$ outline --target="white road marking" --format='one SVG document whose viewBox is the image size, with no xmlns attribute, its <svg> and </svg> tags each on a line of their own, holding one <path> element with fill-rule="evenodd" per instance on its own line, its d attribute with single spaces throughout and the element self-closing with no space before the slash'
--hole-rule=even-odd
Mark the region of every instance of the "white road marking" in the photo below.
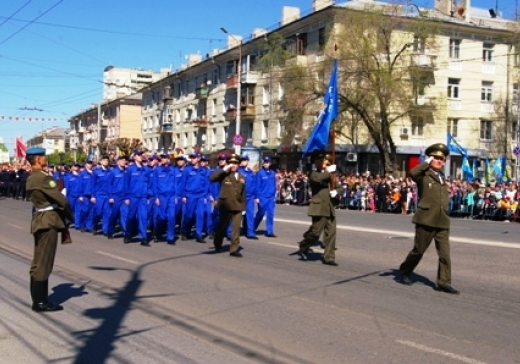
<svg viewBox="0 0 520 364">
<path fill-rule="evenodd" d="M 427 352 L 436 354 L 440 355 L 461 361 L 465 363 L 472 364 L 484 364 L 486 363 L 474 359 L 453 353 L 442 350 L 429 347 L 409 341 L 401 340 L 396 340 L 396 342 L 413 348 Z"/>
<path fill-rule="evenodd" d="M 520 244 L 502 242 L 498 241 L 490 241 L 471 238 L 460 237 L 456 236 L 450 236 L 450 241 L 455 242 L 467 244 L 479 245 L 486 246 L 507 248 L 514 249 L 520 249 Z M 369 228 L 355 227 L 343 225 L 337 225 L 337 230 L 346 230 L 360 232 L 367 232 L 371 233 L 384 234 L 392 236 L 400 236 L 412 238 L 414 237 L 414 233 L 400 232 L 401 231 L 379 229 L 373 228 Z M 308 226 L 311 224 L 307 221 L 280 219 L 276 218 L 275 221 L 288 223 L 300 225 Z"/>
<path fill-rule="evenodd" d="M 112 258 L 123 261 L 128 263 L 135 264 L 139 264 L 139 262 L 124 258 L 108 253 L 101 251 L 96 251 L 96 253 Z"/>
<path fill-rule="evenodd" d="M 21 226 L 9 223 L 6 224 L 8 225 L 19 229 L 23 229 Z"/>
</svg>

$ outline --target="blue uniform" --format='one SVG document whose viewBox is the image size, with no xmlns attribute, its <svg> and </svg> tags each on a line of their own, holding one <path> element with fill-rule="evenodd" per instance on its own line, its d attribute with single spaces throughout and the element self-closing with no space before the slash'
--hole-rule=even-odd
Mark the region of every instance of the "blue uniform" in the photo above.
<svg viewBox="0 0 520 364">
<path fill-rule="evenodd" d="M 155 236 L 158 237 L 166 224 L 166 238 L 168 242 L 175 240 L 175 192 L 174 169 L 171 165 L 165 166 L 162 165 L 155 168 L 152 180 L 152 186 L 153 194 L 160 204 L 158 206 L 154 200 L 154 220 L 153 224 L 154 226 Z"/>
<path fill-rule="evenodd" d="M 247 167 L 240 167 L 238 170 L 239 173 L 245 177 L 246 203 L 246 212 L 245 216 L 243 220 L 244 226 L 244 232 L 247 237 L 254 237 L 255 235 L 255 207 L 255 201 L 258 197 L 257 196 L 257 180 L 256 175 L 251 168 Z"/>
<path fill-rule="evenodd" d="M 147 199 L 148 197 L 147 206 L 147 226 L 150 230 L 154 231 L 154 214 L 155 206 L 156 206 L 154 202 L 155 198 L 155 196 L 153 193 L 153 187 L 152 185 L 154 172 L 157 167 L 147 166 L 147 168 L 149 175 L 148 185 L 147 189 L 148 193 Z"/>
<path fill-rule="evenodd" d="M 74 224 L 76 229 L 80 229 L 81 208 L 82 204 L 79 200 L 79 198 L 81 195 L 81 177 L 79 173 L 73 173 L 75 172 L 69 174 L 65 180 L 65 186 L 67 195 L 67 199 L 69 203 L 74 214 Z"/>
<path fill-rule="evenodd" d="M 201 239 L 204 222 L 205 209 L 208 197 L 208 185 L 209 187 L 207 169 L 199 166 L 187 166 L 184 171 L 182 178 L 181 189 L 182 187 L 181 196 L 186 199 L 185 207 L 181 229 L 181 233 L 187 236 L 190 235 L 192 226 L 195 224 L 195 238 Z"/>
<path fill-rule="evenodd" d="M 183 181 L 182 177 L 186 167 L 181 168 L 178 166 L 173 167 L 172 177 L 174 181 L 175 205 L 175 224 L 181 227 L 182 225 L 182 221 L 185 204 L 183 204 L 181 200 L 182 196 L 182 192 L 184 191 L 184 186 L 182 185 Z"/>
<path fill-rule="evenodd" d="M 134 164 L 128 167 L 125 176 L 125 189 L 127 193 L 126 197 L 130 202 L 128 209 L 127 228 L 125 233 L 127 237 L 131 237 L 130 231 L 133 222 L 137 222 L 138 234 L 139 239 L 143 240 L 147 239 L 148 206 L 149 182 L 150 172 L 147 166 Z"/>
<path fill-rule="evenodd" d="M 257 196 L 259 200 L 258 209 L 255 219 L 255 231 L 257 230 L 260 223 L 265 215 L 267 215 L 266 220 L 266 235 L 274 235 L 274 214 L 275 206 L 276 184 L 276 179 L 275 172 L 269 169 L 262 168 L 258 171 L 256 176 Z"/>
<path fill-rule="evenodd" d="M 109 197 L 110 215 L 107 233 L 112 235 L 115 231 L 116 223 L 119 217 L 121 229 L 124 236 L 126 233 L 126 222 L 128 218 L 128 206 L 123 203 L 126 196 L 125 171 L 126 170 L 117 166 L 111 170 L 108 177 L 108 182 L 110 190 L 109 193 Z M 114 202 L 110 203 L 111 199 Z"/>
<path fill-rule="evenodd" d="M 80 228 L 84 229 L 88 231 L 92 230 L 93 214 L 93 210 L 94 204 L 90 200 L 93 196 L 93 190 L 92 185 L 93 177 L 92 179 L 93 172 L 86 169 L 80 172 L 81 184 L 81 197 L 84 201 L 81 201 Z"/>
<path fill-rule="evenodd" d="M 97 226 L 100 218 L 102 218 L 102 231 L 106 236 L 108 233 L 108 228 L 111 210 L 108 200 L 110 189 L 109 179 L 110 171 L 106 168 L 100 167 L 95 169 L 92 175 L 93 196 L 96 200 L 93 213 L 93 221 L 92 225 L 93 231 L 97 231 Z"/>
</svg>

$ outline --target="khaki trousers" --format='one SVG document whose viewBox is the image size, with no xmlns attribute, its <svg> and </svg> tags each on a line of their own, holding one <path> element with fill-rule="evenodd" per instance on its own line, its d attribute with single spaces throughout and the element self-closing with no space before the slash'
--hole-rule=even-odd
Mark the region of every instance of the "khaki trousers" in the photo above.
<svg viewBox="0 0 520 364">
<path fill-rule="evenodd" d="M 51 229 L 47 229 L 45 230 L 40 230 L 34 233 L 34 241 L 35 241 L 33 258 L 30 269 L 30 276 L 36 281 L 47 281 L 52 271 L 57 247 L 58 237 L 58 231 Z"/>
<path fill-rule="evenodd" d="M 215 232 L 214 245 L 216 249 L 220 249 L 222 246 L 224 236 L 229 222 L 231 221 L 231 230 L 230 253 L 238 252 L 240 241 L 240 230 L 242 218 L 242 211 L 232 211 L 220 209 L 220 219 L 219 224 Z"/>
<path fill-rule="evenodd" d="M 312 216 L 312 224 L 304 235 L 304 240 L 300 242 L 300 247 L 301 251 L 305 251 L 318 241 L 323 231 L 323 242 L 325 247 L 323 259 L 327 262 L 331 262 L 335 260 L 336 227 L 336 220 L 335 216 L 328 217 L 324 216 Z"/>
</svg>

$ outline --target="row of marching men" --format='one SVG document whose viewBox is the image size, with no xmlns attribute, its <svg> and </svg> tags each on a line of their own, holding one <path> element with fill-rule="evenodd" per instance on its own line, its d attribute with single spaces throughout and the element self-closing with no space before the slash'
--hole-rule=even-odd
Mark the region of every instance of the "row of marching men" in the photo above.
<svg viewBox="0 0 520 364">
<path fill-rule="evenodd" d="M 219 221 L 219 211 L 215 204 L 220 194 L 220 182 L 210 182 L 209 177 L 212 172 L 225 167 L 228 157 L 225 153 L 218 156 L 218 167 L 211 171 L 207 158 L 197 153 L 189 155 L 176 155 L 173 164 L 169 154 L 157 155 L 146 158 L 142 150 L 136 150 L 130 158 L 123 156 L 118 157 L 115 166 L 109 166 L 109 156 L 102 156 L 96 167 L 90 159 L 83 165 L 73 162 L 68 173 L 54 176 L 63 180 L 67 198 L 75 214 L 74 229 L 97 234 L 100 230 L 109 239 L 113 239 L 118 226 L 126 243 L 130 243 L 135 236 L 143 246 L 149 246 L 149 230 L 155 243 L 164 238 L 168 244 L 174 244 L 179 236 L 183 240 L 194 239 L 200 243 L 205 243 L 205 237 L 212 238 Z M 244 154 L 241 158 L 239 173 L 245 177 L 246 201 L 246 208 L 244 212 L 242 233 L 249 239 L 257 239 L 256 232 L 261 221 L 265 218 L 265 236 L 274 237 L 274 219 L 276 184 L 275 172 L 271 168 L 271 159 L 268 155 L 262 159 L 262 166 L 257 173 L 250 169 L 248 156 Z"/>
</svg>

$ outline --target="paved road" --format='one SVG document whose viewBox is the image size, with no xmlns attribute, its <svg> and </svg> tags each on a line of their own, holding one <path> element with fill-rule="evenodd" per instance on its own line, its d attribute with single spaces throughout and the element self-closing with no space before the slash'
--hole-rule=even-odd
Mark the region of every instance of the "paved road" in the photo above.
<svg viewBox="0 0 520 364">
<path fill-rule="evenodd" d="M 232 259 L 226 254 L 214 255 L 211 247 L 190 241 L 171 246 L 161 243 L 145 249 L 138 244 L 123 245 L 121 238 L 111 241 L 88 234 L 74 233 L 74 244 L 59 247 L 54 273 L 51 277 L 52 298 L 64 304 L 65 312 L 43 315 L 30 312 L 27 270 L 33 247 L 29 233 L 29 204 L 20 201 L 0 200 L 0 339 L 1 363 L 135 363 L 140 362 L 173 363 L 520 363 L 518 339 L 520 332 L 520 280 L 518 273 L 520 224 L 454 220 L 452 250 L 454 286 L 463 292 L 459 297 L 435 291 L 436 257 L 434 250 L 428 252 L 413 278 L 417 281 L 411 288 L 395 282 L 396 268 L 412 246 L 410 216 L 373 214 L 348 211 L 338 211 L 339 226 L 337 259 L 340 267 L 322 266 L 317 253 L 310 262 L 299 262 L 294 254 L 296 245 L 308 223 L 305 207 L 277 206 L 276 239 L 263 237 L 258 241 L 243 241 L 244 259 Z"/>
</svg>

